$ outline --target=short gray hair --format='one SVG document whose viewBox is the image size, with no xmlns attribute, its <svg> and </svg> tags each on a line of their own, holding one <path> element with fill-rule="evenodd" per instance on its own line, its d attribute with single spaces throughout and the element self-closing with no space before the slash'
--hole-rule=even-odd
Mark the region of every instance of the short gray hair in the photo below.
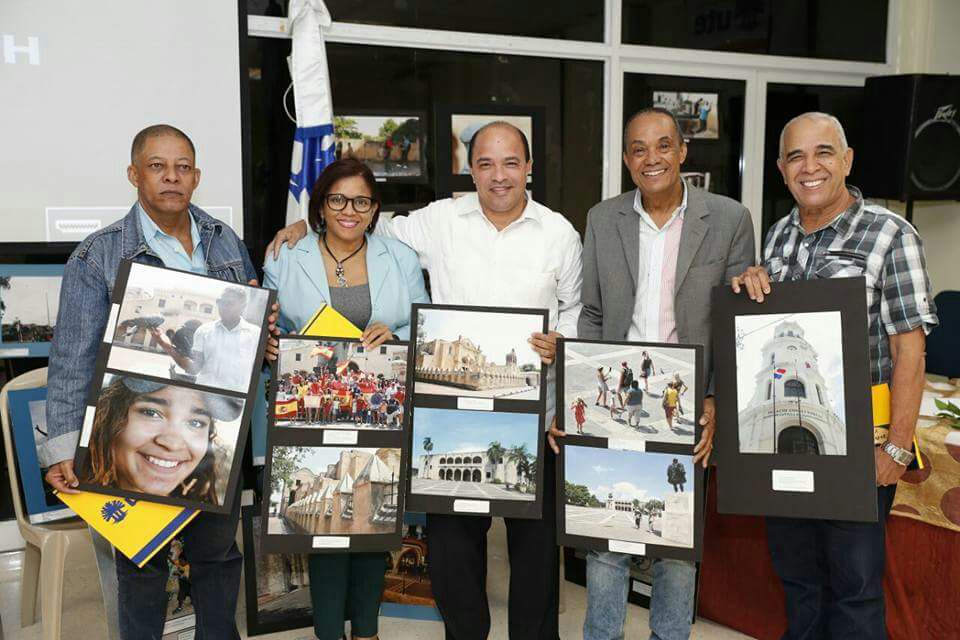
<svg viewBox="0 0 960 640">
<path fill-rule="evenodd" d="M 841 144 L 840 152 L 845 153 L 848 148 L 847 139 L 842 125 L 836 117 L 830 114 L 823 112 L 806 112 L 794 117 L 786 123 L 780 133 L 778 158 L 783 159 L 785 134 L 786 130 L 794 123 L 804 119 L 810 119 L 830 123 L 836 131 Z"/>
</svg>

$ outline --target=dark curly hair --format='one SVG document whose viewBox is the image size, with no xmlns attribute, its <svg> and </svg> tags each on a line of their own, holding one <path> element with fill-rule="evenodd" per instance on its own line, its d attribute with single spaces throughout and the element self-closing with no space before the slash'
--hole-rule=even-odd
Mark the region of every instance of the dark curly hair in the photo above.
<svg viewBox="0 0 960 640">
<path fill-rule="evenodd" d="M 321 234 L 325 231 L 325 224 L 323 212 L 326 197 L 330 192 L 334 184 L 342 179 L 352 177 L 361 177 L 368 187 L 375 210 L 372 220 L 368 228 L 369 233 L 374 230 L 379 218 L 381 201 L 378 187 L 372 171 L 367 165 L 353 158 L 343 158 L 328 165 L 317 179 L 311 191 L 308 209 L 308 222 L 310 226 L 316 233 Z"/>
</svg>

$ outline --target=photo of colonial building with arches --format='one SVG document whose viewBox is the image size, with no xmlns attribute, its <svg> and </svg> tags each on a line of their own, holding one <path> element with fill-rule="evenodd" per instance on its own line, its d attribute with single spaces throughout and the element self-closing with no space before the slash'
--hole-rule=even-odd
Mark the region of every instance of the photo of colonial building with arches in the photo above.
<svg viewBox="0 0 960 640">
<path fill-rule="evenodd" d="M 416 408 L 413 430 L 414 449 L 411 493 L 442 495 L 482 499 L 535 500 L 539 417 L 531 414 Z"/>
<path fill-rule="evenodd" d="M 325 534 L 349 535 L 368 534 L 388 534 L 396 531 L 398 512 L 398 492 L 400 469 L 400 448 L 288 447 L 274 447 L 271 465 L 271 489 L 268 534 L 320 535 Z"/>
<path fill-rule="evenodd" d="M 476 311 L 426 308 L 419 310 L 416 329 L 415 394 L 447 395 L 528 400 L 538 400 L 541 366 L 539 357 L 528 344 L 530 334 L 542 330 L 543 316 Z"/>
<path fill-rule="evenodd" d="M 844 415 L 843 358 L 840 312 L 804 313 L 740 316 L 736 317 L 739 435 L 739 451 L 744 453 L 831 455 L 846 455 L 846 429 Z"/>
</svg>

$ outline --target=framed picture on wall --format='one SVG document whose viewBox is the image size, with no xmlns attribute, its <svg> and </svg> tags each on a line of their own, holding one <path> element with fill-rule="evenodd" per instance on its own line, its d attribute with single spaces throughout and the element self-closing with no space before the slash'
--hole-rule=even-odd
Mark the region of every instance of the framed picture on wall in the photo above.
<svg viewBox="0 0 960 640">
<path fill-rule="evenodd" d="M 719 97 L 717 93 L 692 93 L 672 91 L 653 91 L 653 106 L 666 109 L 674 115 L 680 124 L 685 138 L 690 139 L 719 139 Z"/>
<path fill-rule="evenodd" d="M 60 287 L 65 265 L 0 264 L 0 359 L 19 357 L 48 357 L 59 307 Z"/>
<path fill-rule="evenodd" d="M 546 172 L 545 145 L 545 111 L 544 107 L 504 105 L 460 105 L 444 104 L 436 107 L 435 126 L 436 159 L 437 173 L 436 180 L 438 196 L 449 197 L 455 193 L 475 190 L 470 173 L 470 143 L 475 133 L 486 124 L 497 121 L 506 122 L 518 128 L 526 136 L 533 167 L 526 186 L 536 200 L 542 202 L 546 194 L 545 176 Z"/>
<path fill-rule="evenodd" d="M 372 171 L 376 180 L 391 182 L 427 183 L 426 143 L 426 116 L 424 112 L 413 110 L 386 110 L 376 111 L 361 109 L 339 110 L 334 117 L 335 159 L 354 158 L 366 164 Z"/>
<path fill-rule="evenodd" d="M 873 420 L 863 277 L 775 283 L 760 305 L 726 286 L 713 289 L 715 372 L 719 424 L 728 425 L 728 436 L 717 440 L 717 455 L 722 464 L 738 471 L 718 476 L 718 511 L 725 513 L 866 521 L 876 521 Z"/>
</svg>

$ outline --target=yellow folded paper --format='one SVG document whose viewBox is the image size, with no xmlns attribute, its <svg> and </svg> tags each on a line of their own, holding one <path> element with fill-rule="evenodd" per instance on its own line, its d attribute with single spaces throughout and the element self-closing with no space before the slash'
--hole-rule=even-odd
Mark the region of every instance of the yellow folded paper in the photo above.
<svg viewBox="0 0 960 640">
<path fill-rule="evenodd" d="M 56 492 L 57 497 L 136 565 L 140 568 L 198 515 L 199 510 L 89 492 L 70 494 Z"/>
<path fill-rule="evenodd" d="M 325 304 L 316 311 L 316 312 L 300 331 L 300 335 L 309 336 L 320 336 L 358 338 L 362 337 L 362 332 L 345 317 L 329 305 Z"/>
</svg>

